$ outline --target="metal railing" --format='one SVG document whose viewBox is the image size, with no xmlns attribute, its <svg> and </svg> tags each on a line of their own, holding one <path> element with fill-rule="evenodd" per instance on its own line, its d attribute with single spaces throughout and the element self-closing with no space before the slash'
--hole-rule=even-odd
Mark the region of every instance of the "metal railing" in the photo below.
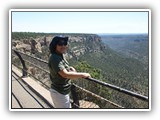
<svg viewBox="0 0 160 120">
<path fill-rule="evenodd" d="M 149 104 L 149 100 L 147 96 L 142 95 L 125 89 L 108 83 L 92 78 L 89 78 L 85 79 L 80 79 L 73 81 L 71 89 L 71 95 L 73 108 L 148 108 Z M 49 75 L 48 62 L 45 61 L 35 57 L 31 56 L 19 51 L 15 50 L 12 49 L 12 63 L 14 64 L 18 67 L 22 69 L 23 76 L 26 76 L 28 72 L 28 68 L 26 67 L 31 66 L 35 68 L 36 74 L 28 73 L 37 80 L 40 81 L 41 84 L 48 89 L 49 89 L 50 84 Z M 19 65 L 16 65 L 17 62 L 17 55 L 19 60 Z M 20 67 L 20 63 L 22 64 Z"/>
</svg>

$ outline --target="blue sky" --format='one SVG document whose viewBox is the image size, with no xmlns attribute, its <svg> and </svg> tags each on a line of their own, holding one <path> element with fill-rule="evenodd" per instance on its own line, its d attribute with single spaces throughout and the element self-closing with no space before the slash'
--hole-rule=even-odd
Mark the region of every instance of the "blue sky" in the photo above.
<svg viewBox="0 0 160 120">
<path fill-rule="evenodd" d="M 142 12 L 144 11 L 138 12 L 87 12 L 37 12 L 29 12 L 25 11 L 21 12 L 17 11 L 16 12 L 12 12 L 12 31 L 15 32 L 44 32 L 49 33 L 47 32 L 56 33 L 148 33 L 148 12 Z"/>
</svg>

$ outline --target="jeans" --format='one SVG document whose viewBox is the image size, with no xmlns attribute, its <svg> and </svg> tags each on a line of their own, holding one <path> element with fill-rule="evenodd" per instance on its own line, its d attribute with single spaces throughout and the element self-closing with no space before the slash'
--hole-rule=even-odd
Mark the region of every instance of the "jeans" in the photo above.
<svg viewBox="0 0 160 120">
<path fill-rule="evenodd" d="M 51 97 L 55 106 L 53 107 L 58 108 L 71 108 L 70 99 L 70 98 L 69 94 L 65 95 L 62 94 L 53 89 L 50 89 L 50 91 Z"/>
</svg>

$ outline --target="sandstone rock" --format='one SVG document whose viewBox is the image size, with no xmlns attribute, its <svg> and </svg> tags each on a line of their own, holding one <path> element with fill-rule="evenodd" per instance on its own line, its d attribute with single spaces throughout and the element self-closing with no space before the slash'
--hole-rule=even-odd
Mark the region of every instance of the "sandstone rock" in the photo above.
<svg viewBox="0 0 160 120">
<path fill-rule="evenodd" d="M 37 42 L 32 38 L 30 40 L 31 50 L 31 54 L 35 54 L 36 52 L 36 46 Z"/>
<path fill-rule="evenodd" d="M 83 100 L 80 100 L 79 103 L 80 104 L 80 108 L 100 108 L 98 105 L 92 102 Z"/>
<path fill-rule="evenodd" d="M 38 42 L 35 46 L 36 51 L 40 52 L 41 54 L 42 52 L 42 48 L 40 42 Z"/>
<path fill-rule="evenodd" d="M 36 71 L 34 67 L 29 67 L 27 71 L 29 73 L 32 75 L 35 75 Z"/>
</svg>

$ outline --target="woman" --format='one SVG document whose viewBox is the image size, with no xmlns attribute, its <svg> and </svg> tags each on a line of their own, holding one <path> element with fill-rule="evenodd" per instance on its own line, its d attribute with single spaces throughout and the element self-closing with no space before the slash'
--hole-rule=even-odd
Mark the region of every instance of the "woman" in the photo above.
<svg viewBox="0 0 160 120">
<path fill-rule="evenodd" d="M 76 72 L 76 70 L 72 67 L 70 67 L 68 63 L 64 57 L 63 56 L 64 53 L 66 53 L 68 42 L 68 37 L 61 37 L 57 36 L 53 38 L 49 46 L 49 47 L 51 54 L 49 60 L 50 80 L 51 79 L 52 82 L 51 87 L 51 96 L 53 100 L 53 102 L 56 108 L 71 108 L 70 100 L 69 95 L 70 90 L 71 86 L 71 79 L 86 78 L 91 77 L 89 73 Z"/>
</svg>

